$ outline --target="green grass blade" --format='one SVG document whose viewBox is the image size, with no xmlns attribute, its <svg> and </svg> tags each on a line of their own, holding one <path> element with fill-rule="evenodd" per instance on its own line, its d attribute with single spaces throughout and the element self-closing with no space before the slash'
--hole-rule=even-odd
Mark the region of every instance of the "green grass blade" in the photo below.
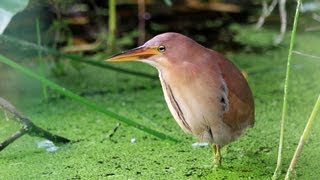
<svg viewBox="0 0 320 180">
<path fill-rule="evenodd" d="M 45 65 L 42 54 L 42 51 L 38 50 L 38 59 L 40 66 L 40 74 L 45 77 Z M 37 18 L 36 21 L 36 27 L 37 41 L 37 45 L 40 46 L 41 46 L 41 38 L 40 25 L 39 18 Z M 43 97 L 45 102 L 49 101 L 48 100 L 47 89 L 46 85 L 42 84 Z"/>
<path fill-rule="evenodd" d="M 46 85 L 52 89 L 72 99 L 77 101 L 86 106 L 92 109 L 102 113 L 110 117 L 118 120 L 130 126 L 132 126 L 136 128 L 141 130 L 161 139 L 167 139 L 171 141 L 178 142 L 178 140 L 172 137 L 159 132 L 140 124 L 128 118 L 108 110 L 98 105 L 93 102 L 82 97 L 62 87 L 51 81 L 50 81 L 43 77 L 38 75 L 32 71 L 24 67 L 5 57 L 1 55 L 0 56 L 0 62 L 1 62 L 9 66 L 18 71 L 31 77 L 32 78 L 37 80 Z"/>
<path fill-rule="evenodd" d="M 319 95 L 315 105 L 314 106 L 314 107 L 307 123 L 303 133 L 301 137 L 298 145 L 296 149 L 292 159 L 289 167 L 287 171 L 287 173 L 285 177 L 285 180 L 289 180 L 291 176 L 291 173 L 294 169 L 296 165 L 297 160 L 302 150 L 304 143 L 308 138 L 311 130 L 311 128 L 316 116 L 320 110 L 320 95 Z"/>
<path fill-rule="evenodd" d="M 286 73 L 284 88 L 284 93 L 283 102 L 282 115 L 280 125 L 280 132 L 279 143 L 278 154 L 277 163 L 272 179 L 277 179 L 280 173 L 282 162 L 282 154 L 284 135 L 284 126 L 286 118 L 287 112 L 287 104 L 288 88 L 288 84 L 290 76 L 291 63 L 291 59 L 293 50 L 293 48 L 295 41 L 296 32 L 299 16 L 299 10 L 301 3 L 301 1 L 299 0 L 297 2 L 296 10 L 295 14 L 293 27 L 291 35 L 290 45 L 289 49 L 287 62 Z"/>
<path fill-rule="evenodd" d="M 9 43 L 15 45 L 22 47 L 20 48 L 38 50 L 45 53 L 61 57 L 71 60 L 91 65 L 116 71 L 127 74 L 143 77 L 153 79 L 157 79 L 158 77 L 157 76 L 146 73 L 131 70 L 123 68 L 119 68 L 106 63 L 105 64 L 102 60 L 101 62 L 91 58 L 83 57 L 79 55 L 75 54 L 70 54 L 62 53 L 54 49 L 48 48 L 43 46 L 39 46 L 36 44 L 21 40 L 9 36 L 1 35 L 0 36 L 0 43 L 4 44 Z"/>
<path fill-rule="evenodd" d="M 108 0 L 108 12 L 109 16 L 108 25 L 108 37 L 107 41 L 108 47 L 108 51 L 109 53 L 113 53 L 115 49 L 115 44 L 116 26 L 116 0 Z"/>
</svg>

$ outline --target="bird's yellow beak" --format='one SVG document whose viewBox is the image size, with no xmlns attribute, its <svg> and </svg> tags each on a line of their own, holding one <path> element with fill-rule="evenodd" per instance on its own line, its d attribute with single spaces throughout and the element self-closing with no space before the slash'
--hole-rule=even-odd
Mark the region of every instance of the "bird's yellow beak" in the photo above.
<svg viewBox="0 0 320 180">
<path fill-rule="evenodd" d="M 153 46 L 147 47 L 142 46 L 137 48 L 136 48 L 126 51 L 120 53 L 112 56 L 110 58 L 106 59 L 106 61 L 111 62 L 131 61 L 135 60 L 146 59 L 151 56 L 160 54 L 160 52 L 156 49 L 158 48 L 157 46 Z"/>
</svg>

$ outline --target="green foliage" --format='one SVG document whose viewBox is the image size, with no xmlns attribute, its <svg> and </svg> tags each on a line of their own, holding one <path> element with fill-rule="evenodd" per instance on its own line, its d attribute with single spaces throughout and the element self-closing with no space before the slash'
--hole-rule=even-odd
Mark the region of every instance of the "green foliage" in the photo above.
<svg viewBox="0 0 320 180">
<path fill-rule="evenodd" d="M 283 101 L 281 118 L 280 123 L 280 127 L 279 146 L 277 163 L 273 177 L 273 179 L 277 179 L 280 173 L 282 164 L 282 158 L 284 139 L 284 132 L 285 124 L 284 124 L 286 120 L 288 111 L 288 102 L 287 97 L 288 99 L 288 93 L 291 68 L 291 64 L 292 58 L 293 48 L 295 43 L 297 26 L 299 18 L 299 9 L 301 4 L 301 0 L 298 0 L 298 3 L 296 9 L 296 13 L 294 18 L 294 22 L 291 35 L 290 44 L 288 54 L 286 69 L 286 75 L 284 83 L 284 90 Z"/>
<path fill-rule="evenodd" d="M 274 47 L 273 40 L 275 36 L 277 33 L 277 31 L 267 28 L 255 29 L 255 27 L 253 26 L 234 24 L 230 26 L 230 30 L 235 32 L 235 34 L 236 34 L 234 38 L 235 42 L 245 45 L 249 47 L 263 48 L 267 48 Z M 285 40 L 284 43 L 288 43 Z"/>
<path fill-rule="evenodd" d="M 123 50 L 124 49 L 128 47 L 131 47 L 136 44 L 136 43 L 135 39 L 137 38 L 139 34 L 138 30 L 134 30 L 123 34 L 123 36 L 118 38 L 117 38 L 116 42 L 117 48 L 116 48 L 118 52 Z"/>
<path fill-rule="evenodd" d="M 111 65 L 103 62 L 104 61 L 100 60 L 106 58 L 104 54 L 103 53 L 103 57 L 100 57 L 98 61 L 89 57 L 85 57 L 78 54 L 62 53 L 54 49 L 49 48 L 42 46 L 38 46 L 35 44 L 26 41 L 18 40 L 18 39 L 2 35 L 0 35 L 0 44 L 3 43 L 9 44 L 10 43 L 20 48 L 25 48 L 25 49 L 42 51 L 42 52 L 61 58 L 67 59 L 76 62 L 82 63 L 89 64 L 94 66 L 117 71 L 128 74 L 130 74 L 147 78 L 155 79 L 155 76 L 153 75 L 142 72 L 137 71 L 114 66 Z M 64 71 L 64 66 L 62 66 L 63 69 Z"/>
<path fill-rule="evenodd" d="M 108 42 L 107 40 L 108 48 L 107 46 L 108 50 L 109 53 L 113 53 L 115 51 L 116 29 L 116 0 L 108 0 L 109 4 L 108 9 L 109 7 L 109 14 L 108 31 Z"/>
<path fill-rule="evenodd" d="M 119 52 L 123 51 L 124 49 L 131 48 L 135 45 L 136 45 L 136 40 L 139 34 L 138 30 L 134 30 L 126 32 L 125 31 L 122 35 L 122 36 L 117 37 L 114 41 L 114 44 L 113 49 L 114 53 Z M 111 56 L 113 53 L 108 51 L 110 50 L 108 47 L 107 43 L 102 43 L 108 41 L 108 36 L 105 36 L 105 33 L 100 33 L 97 38 L 102 40 L 101 46 L 100 44 L 99 50 L 101 50 L 104 52 L 99 52 L 96 54 L 101 54 L 105 56 L 105 49 L 107 49 L 107 54 L 109 54 Z"/>
<path fill-rule="evenodd" d="M 208 19 L 205 23 L 206 23 L 206 27 L 209 28 L 217 28 L 222 26 L 223 24 L 223 20 L 219 19 L 213 20 Z"/>
<path fill-rule="evenodd" d="M 164 24 L 160 24 L 152 22 L 150 23 L 150 27 L 153 31 L 160 32 L 162 31 L 163 32 L 168 30 L 169 28 L 169 26 Z"/>
<path fill-rule="evenodd" d="M 40 74 L 45 77 L 46 67 L 45 61 L 42 55 L 42 51 L 40 50 L 38 50 L 38 59 L 40 66 Z M 38 17 L 36 20 L 36 27 L 37 41 L 37 45 L 40 46 L 42 45 L 41 39 L 40 24 Z M 46 103 L 48 100 L 48 94 L 46 85 L 42 84 L 43 94 L 43 98 Z"/>
</svg>

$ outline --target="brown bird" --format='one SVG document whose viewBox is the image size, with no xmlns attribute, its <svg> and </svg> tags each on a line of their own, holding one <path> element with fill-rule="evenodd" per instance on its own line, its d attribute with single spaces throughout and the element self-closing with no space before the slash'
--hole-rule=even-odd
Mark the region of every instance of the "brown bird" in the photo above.
<svg viewBox="0 0 320 180">
<path fill-rule="evenodd" d="M 225 145 L 235 140 L 242 134 L 243 130 L 254 125 L 254 102 L 251 91 L 246 80 L 238 69 L 234 64 L 219 53 L 210 49 L 204 47 L 193 40 L 181 34 L 168 32 L 156 36 L 141 46 L 131 50 L 123 52 L 112 57 L 106 60 L 112 62 L 137 60 L 149 64 L 158 70 L 161 83 L 165 99 L 171 113 L 178 124 L 185 132 L 193 134 L 201 140 L 213 144 L 214 153 L 214 158 L 216 165 L 220 165 L 221 161 L 220 149 Z"/>
</svg>

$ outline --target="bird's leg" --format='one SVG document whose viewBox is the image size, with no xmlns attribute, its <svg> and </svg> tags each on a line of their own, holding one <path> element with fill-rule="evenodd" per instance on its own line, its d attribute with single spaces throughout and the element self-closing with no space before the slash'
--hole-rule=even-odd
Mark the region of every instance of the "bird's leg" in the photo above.
<svg viewBox="0 0 320 180">
<path fill-rule="evenodd" d="M 217 167 L 221 166 L 221 156 L 220 149 L 221 147 L 219 145 L 216 144 L 212 145 L 213 147 L 214 162 L 214 166 Z"/>
</svg>

